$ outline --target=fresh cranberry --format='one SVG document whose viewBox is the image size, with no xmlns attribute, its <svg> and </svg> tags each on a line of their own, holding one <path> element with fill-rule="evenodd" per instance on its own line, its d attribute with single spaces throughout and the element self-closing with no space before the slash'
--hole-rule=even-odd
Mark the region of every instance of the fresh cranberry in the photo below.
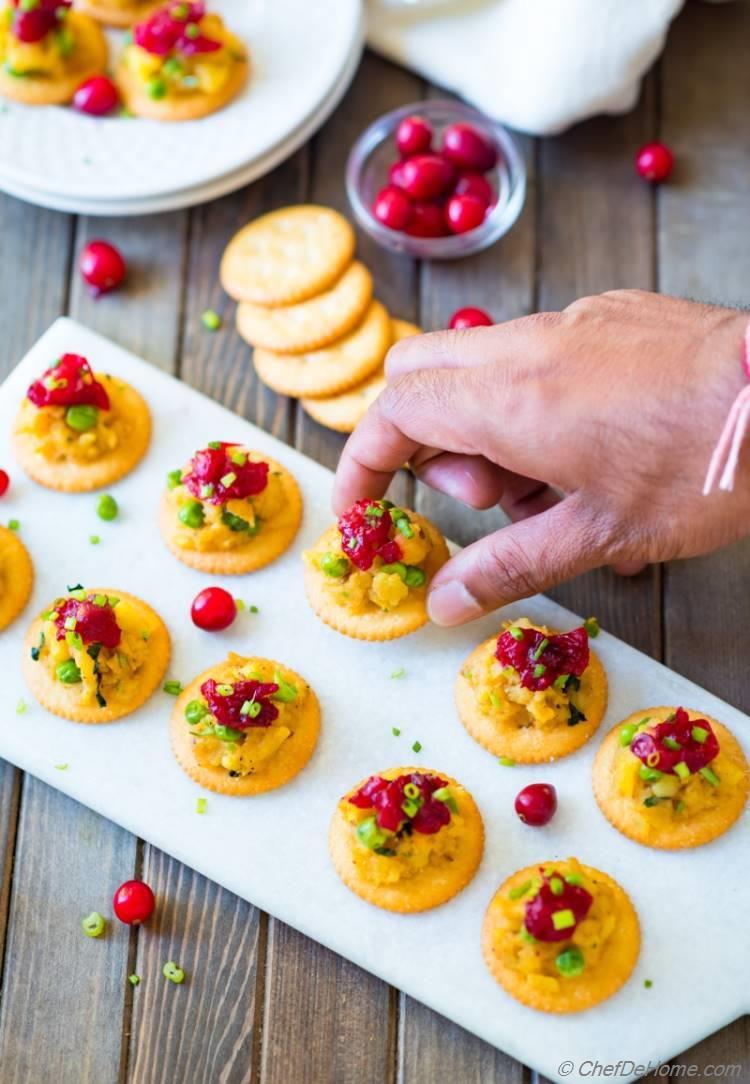
<svg viewBox="0 0 750 1084">
<path fill-rule="evenodd" d="M 439 204 L 418 202 L 413 205 L 414 217 L 406 232 L 411 236 L 427 238 L 436 238 L 445 236 L 449 233 L 445 220 L 443 209 Z"/>
<path fill-rule="evenodd" d="M 267 486 L 269 467 L 268 463 L 251 461 L 246 453 L 236 450 L 238 446 L 225 442 L 216 442 L 197 452 L 191 461 L 189 471 L 183 478 L 183 483 L 196 498 L 214 504 L 221 505 L 232 499 L 245 499 L 260 494 Z"/>
<path fill-rule="evenodd" d="M 398 160 L 389 167 L 388 174 L 389 184 L 399 188 L 404 189 L 404 184 L 403 169 L 405 162 L 401 160 Z"/>
<path fill-rule="evenodd" d="M 458 330 L 482 326 L 492 326 L 493 320 L 485 311 L 475 307 L 466 307 L 456 311 L 451 317 L 448 325 L 449 329 Z"/>
<path fill-rule="evenodd" d="M 395 230 L 402 231 L 408 227 L 414 215 L 413 206 L 410 199 L 401 189 L 394 186 L 387 186 L 379 192 L 373 204 L 372 210 L 375 218 L 388 228 Z"/>
<path fill-rule="evenodd" d="M 108 649 L 112 650 L 119 646 L 122 634 L 115 615 L 115 610 L 107 600 L 101 605 L 96 602 L 107 597 L 91 594 L 84 600 L 80 601 L 73 598 L 67 598 L 55 607 L 56 640 L 64 640 L 68 632 L 74 632 L 80 636 L 84 645 L 99 644 Z"/>
<path fill-rule="evenodd" d="M 91 405 L 103 410 L 108 410 L 110 405 L 106 390 L 94 377 L 88 362 L 84 357 L 72 354 L 65 354 L 38 379 L 32 383 L 27 392 L 27 397 L 36 407 L 54 406 Z"/>
<path fill-rule="evenodd" d="M 459 235 L 475 229 L 484 222 L 487 204 L 476 196 L 468 195 L 454 195 L 449 200 L 445 209 L 446 221 L 451 232 Z"/>
<path fill-rule="evenodd" d="M 457 123 L 446 128 L 443 134 L 442 152 L 461 169 L 485 173 L 493 168 L 497 161 L 497 151 L 492 142 L 476 127 L 467 123 Z"/>
<path fill-rule="evenodd" d="M 91 115 L 100 116 L 107 114 L 116 108 L 119 102 L 118 90 L 112 80 L 105 76 L 99 75 L 84 81 L 77 89 L 73 98 L 73 107 L 80 112 Z"/>
<path fill-rule="evenodd" d="M 81 253 L 79 263 L 80 271 L 85 281 L 95 296 L 112 291 L 122 284 L 126 274 L 126 265 L 121 253 L 113 246 L 104 240 L 95 240 L 88 243 Z"/>
<path fill-rule="evenodd" d="M 339 517 L 338 526 L 342 541 L 342 550 L 357 568 L 366 571 L 372 566 L 376 556 L 380 556 L 387 564 L 401 559 L 401 550 L 396 541 L 390 539 L 392 520 L 389 511 L 381 501 L 365 500 L 358 501 Z"/>
<path fill-rule="evenodd" d="M 3 497 L 8 490 L 10 484 L 10 480 L 9 476 L 5 470 L 0 469 L 0 497 Z"/>
<path fill-rule="evenodd" d="M 553 817 L 557 809 L 557 794 L 554 786 L 542 783 L 537 783 L 529 785 L 520 791 L 515 800 L 514 807 L 519 818 L 526 824 L 538 827 L 548 824 Z"/>
<path fill-rule="evenodd" d="M 487 207 L 495 203 L 496 197 L 495 192 L 487 178 L 481 173 L 469 171 L 460 172 L 454 188 L 454 195 L 469 195 L 482 200 Z"/>
<path fill-rule="evenodd" d="M 451 812 L 447 802 L 434 798 L 434 793 L 447 786 L 447 781 L 437 776 L 419 772 L 399 776 L 392 780 L 387 780 L 379 776 L 372 776 L 348 801 L 360 809 L 375 809 L 377 826 L 396 833 L 408 822 L 413 830 L 423 834 L 434 834 L 451 821 Z M 409 785 L 417 788 L 419 795 L 415 802 L 417 808 L 409 812 L 408 797 L 404 789 Z"/>
<path fill-rule="evenodd" d="M 123 923 L 130 925 L 137 925 L 148 920 L 155 908 L 155 898 L 152 890 L 145 882 L 137 880 L 130 880 L 123 883 L 116 891 L 113 898 L 113 908 L 116 915 Z"/>
<path fill-rule="evenodd" d="M 589 662 L 589 651 L 588 634 L 583 626 L 568 633 L 547 636 L 535 629 L 515 627 L 505 631 L 499 636 L 495 654 L 501 665 L 513 668 L 520 675 L 522 687 L 537 691 L 546 689 L 558 678 L 564 675 L 572 675 L 580 679 Z"/>
<path fill-rule="evenodd" d="M 278 707 L 269 699 L 280 689 L 277 683 L 261 683 L 256 680 L 244 680 L 225 685 L 210 678 L 201 685 L 200 690 L 213 716 L 220 725 L 242 730 L 254 727 L 268 727 L 279 715 Z M 254 714 L 249 712 L 244 705 L 257 704 Z"/>
<path fill-rule="evenodd" d="M 210 587 L 200 591 L 193 601 L 191 608 L 191 617 L 193 622 L 197 627 L 207 631 L 219 631 L 228 628 L 233 622 L 237 613 L 236 603 L 232 595 L 224 589 L 219 587 Z"/>
<path fill-rule="evenodd" d="M 403 119 L 398 126 L 395 139 L 397 148 L 400 154 L 405 158 L 430 151 L 433 134 L 432 129 L 428 122 L 419 116 L 410 116 Z"/>
<path fill-rule="evenodd" d="M 664 143 L 654 142 L 641 147 L 636 157 L 636 170 L 642 178 L 653 183 L 660 183 L 666 181 L 671 174 L 674 166 L 674 158 L 672 152 Z"/>
<path fill-rule="evenodd" d="M 593 902 L 593 898 L 589 892 L 581 886 L 572 884 L 565 880 L 563 875 L 554 872 L 546 874 L 542 870 L 542 884 L 536 896 L 526 904 L 524 925 L 527 931 L 537 940 L 544 942 L 556 942 L 568 940 L 572 937 L 578 924 L 585 918 Z M 575 920 L 574 924 L 560 929 L 555 929 L 553 914 L 566 910 L 571 911 Z"/>
<path fill-rule="evenodd" d="M 656 725 L 651 732 L 644 730 L 638 733 L 630 745 L 631 752 L 647 766 L 666 773 L 677 774 L 674 770 L 677 764 L 684 763 L 691 773 L 697 772 L 715 759 L 720 750 L 719 742 L 708 720 L 704 719 L 691 720 L 686 710 L 678 707 L 672 718 Z M 692 734 L 696 727 L 708 733 L 703 742 L 696 741 Z"/>
<path fill-rule="evenodd" d="M 135 26 L 134 33 L 135 44 L 153 55 L 164 56 L 175 50 L 185 55 L 192 55 L 217 51 L 222 48 L 222 43 L 207 37 L 200 29 L 200 22 L 205 13 L 205 4 L 201 2 L 195 3 L 170 3 L 158 10 L 147 19 Z"/>
<path fill-rule="evenodd" d="M 447 159 L 435 154 L 415 155 L 403 163 L 401 171 L 401 187 L 413 200 L 424 201 L 431 201 L 445 194 L 452 185 L 456 170 Z"/>
</svg>

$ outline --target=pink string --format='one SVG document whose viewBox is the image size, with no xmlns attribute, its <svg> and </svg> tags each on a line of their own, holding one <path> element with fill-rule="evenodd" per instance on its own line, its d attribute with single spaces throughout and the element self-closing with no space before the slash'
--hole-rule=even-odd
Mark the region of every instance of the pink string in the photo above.
<svg viewBox="0 0 750 1084">
<path fill-rule="evenodd" d="M 750 384 L 738 394 L 731 408 L 718 442 L 713 452 L 703 488 L 703 495 L 709 495 L 715 487 L 718 479 L 718 489 L 732 492 L 742 447 L 750 424 Z M 746 376 L 750 381 L 750 323 L 743 339 L 742 364 Z"/>
</svg>

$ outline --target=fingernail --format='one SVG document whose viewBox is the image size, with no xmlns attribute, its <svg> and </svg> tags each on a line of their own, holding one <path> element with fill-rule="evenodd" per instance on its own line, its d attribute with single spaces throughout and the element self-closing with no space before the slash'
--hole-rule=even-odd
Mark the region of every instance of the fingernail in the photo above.
<svg viewBox="0 0 750 1084">
<path fill-rule="evenodd" d="M 431 591 L 427 600 L 427 607 L 430 620 L 437 625 L 446 626 L 457 625 L 480 616 L 484 611 L 478 602 L 462 582 L 453 580 Z"/>
</svg>

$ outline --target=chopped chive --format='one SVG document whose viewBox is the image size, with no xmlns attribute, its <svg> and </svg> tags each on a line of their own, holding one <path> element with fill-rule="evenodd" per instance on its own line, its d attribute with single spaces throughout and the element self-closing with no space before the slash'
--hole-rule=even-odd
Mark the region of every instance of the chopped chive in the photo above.
<svg viewBox="0 0 750 1084">
<path fill-rule="evenodd" d="M 423 749 L 421 744 L 418 740 L 413 743 L 412 748 L 413 753 L 418 753 Z"/>
<path fill-rule="evenodd" d="M 564 884 L 561 878 L 554 875 L 550 880 L 549 885 L 551 891 L 553 895 L 558 896 L 562 895 L 564 891 Z"/>
<path fill-rule="evenodd" d="M 677 751 L 681 750 L 681 744 L 674 739 L 670 737 L 665 737 L 662 741 L 663 746 L 673 751 Z"/>
<path fill-rule="evenodd" d="M 590 638 L 595 638 L 599 635 L 600 629 L 597 618 L 592 616 L 586 619 L 582 625 Z"/>
<path fill-rule="evenodd" d="M 556 957 L 555 964 L 557 969 L 561 975 L 570 978 L 576 977 L 583 973 L 585 966 L 585 960 L 582 951 L 576 946 L 571 946 L 570 948 L 563 951 Z"/>
<path fill-rule="evenodd" d="M 128 976 L 128 981 L 133 987 L 138 986 L 141 980 L 140 976 L 134 973 Z"/>
<path fill-rule="evenodd" d="M 235 604 L 238 612 L 243 612 L 246 608 L 244 600 L 235 597 Z"/>
<path fill-rule="evenodd" d="M 645 989 L 651 989 L 653 986 L 653 981 L 649 979 L 645 979 L 643 984 Z"/>
<path fill-rule="evenodd" d="M 523 898 L 533 888 L 533 883 L 530 879 L 508 891 L 508 898 L 511 900 L 517 900 Z"/>
<path fill-rule="evenodd" d="M 581 875 L 576 873 L 572 873 L 565 875 L 564 880 L 569 884 L 576 886 L 581 886 L 583 882 L 583 879 Z"/>
<path fill-rule="evenodd" d="M 27 703 L 23 698 L 19 698 L 16 705 L 16 714 L 20 715 L 26 713 L 27 709 Z"/>
<path fill-rule="evenodd" d="M 398 679 L 403 678 L 406 674 L 405 668 L 401 667 L 391 672 L 390 677 L 392 679 Z"/>
<path fill-rule="evenodd" d="M 255 614 L 256 614 L 260 611 L 256 605 L 250 605 L 248 608 L 250 613 Z"/>
<path fill-rule="evenodd" d="M 506 767 L 514 767 L 516 762 L 511 758 L 504 756 L 498 757 L 498 762 L 501 766 Z"/>
<path fill-rule="evenodd" d="M 522 940 L 528 943 L 535 944 L 537 940 L 533 936 L 527 929 L 525 925 L 520 928 L 519 935 Z"/>
<path fill-rule="evenodd" d="M 117 517 L 119 509 L 117 501 L 110 495 L 103 495 L 99 500 L 97 506 L 97 514 L 99 518 L 105 521 L 112 521 Z"/>
<path fill-rule="evenodd" d="M 177 697 L 182 691 L 182 686 L 180 682 L 175 680 L 169 680 L 164 683 L 163 688 L 164 692 Z"/>
<path fill-rule="evenodd" d="M 647 783 L 653 783 L 662 778 L 662 772 L 654 768 L 641 764 L 639 771 L 640 778 Z"/>
<path fill-rule="evenodd" d="M 689 768 L 685 762 L 680 762 L 674 765 L 674 772 L 683 782 L 690 778 L 691 773 Z"/>
<path fill-rule="evenodd" d="M 171 490 L 182 484 L 182 469 L 176 469 L 169 472 L 167 476 L 167 487 Z"/>
<path fill-rule="evenodd" d="M 705 743 L 709 735 L 709 731 L 702 727 L 696 726 L 691 729 L 691 736 L 694 741 L 700 744 Z"/>
<path fill-rule="evenodd" d="M 167 961 L 162 968 L 162 973 L 166 979 L 175 984 L 180 984 L 184 981 L 185 975 L 184 970 L 180 968 L 172 961 Z"/>
<path fill-rule="evenodd" d="M 537 647 L 534 651 L 532 656 L 536 661 L 540 658 L 544 651 L 549 645 L 549 639 L 545 637 L 540 642 Z"/>
<path fill-rule="evenodd" d="M 392 735 L 397 737 L 400 736 L 401 732 L 400 728 L 394 727 L 392 727 Z"/>
<path fill-rule="evenodd" d="M 200 814 L 204 814 L 206 812 L 207 804 L 207 799 L 203 797 L 199 797 L 196 802 L 196 813 Z"/>
<path fill-rule="evenodd" d="M 714 773 L 712 769 L 707 766 L 699 769 L 699 773 L 711 786 L 718 787 L 720 784 L 720 778 Z"/>
<path fill-rule="evenodd" d="M 96 535 L 97 534 L 93 534 L 89 536 L 89 540 L 90 544 L 94 545 L 98 545 L 101 541 L 100 536 Z"/>
<path fill-rule="evenodd" d="M 212 332 L 221 328 L 222 324 L 222 319 L 214 310 L 208 309 L 203 312 L 201 316 L 201 320 L 203 327 Z"/>
<path fill-rule="evenodd" d="M 90 914 L 81 920 L 81 926 L 86 936 L 92 938 L 98 938 L 105 931 L 106 922 L 103 915 L 93 910 Z"/>
<path fill-rule="evenodd" d="M 494 708 L 499 708 L 502 706 L 502 701 L 500 696 L 494 691 L 490 691 L 489 696 L 490 702 Z"/>
<path fill-rule="evenodd" d="M 634 739 L 637 729 L 636 725 L 630 723 L 629 725 L 622 727 L 619 733 L 619 742 L 622 747 L 629 747 Z"/>
<path fill-rule="evenodd" d="M 141 630 L 141 637 L 145 642 L 149 641 L 151 634 L 150 630 L 146 629 Z"/>
<path fill-rule="evenodd" d="M 543 664 L 539 663 L 534 667 L 533 676 L 536 678 L 541 678 L 546 672 L 547 667 Z"/>
<path fill-rule="evenodd" d="M 523 632 L 520 628 L 516 627 L 511 627 L 508 631 L 515 640 L 519 642 L 523 640 Z"/>
<path fill-rule="evenodd" d="M 57 770 L 62 771 L 69 769 L 69 765 L 66 761 L 66 763 L 55 764 L 53 767 Z"/>
<path fill-rule="evenodd" d="M 20 528 L 20 521 L 16 519 L 12 519 L 8 521 L 8 529 L 12 531 L 18 531 Z"/>
<path fill-rule="evenodd" d="M 236 472 L 230 471 L 224 475 L 219 479 L 220 483 L 224 488 L 228 488 L 232 486 L 237 479 Z"/>
<path fill-rule="evenodd" d="M 576 924 L 576 920 L 572 909 L 568 908 L 552 913 L 553 928 L 558 931 L 573 928 Z"/>
</svg>

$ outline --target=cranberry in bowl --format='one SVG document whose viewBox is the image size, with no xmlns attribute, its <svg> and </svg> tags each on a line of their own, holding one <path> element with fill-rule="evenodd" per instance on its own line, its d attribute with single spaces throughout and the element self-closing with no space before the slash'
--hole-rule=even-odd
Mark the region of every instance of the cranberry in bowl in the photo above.
<svg viewBox="0 0 750 1084">
<path fill-rule="evenodd" d="M 385 248 L 423 259 L 445 260 L 464 257 L 490 246 L 509 230 L 519 215 L 525 199 L 526 173 L 523 159 L 511 134 L 500 125 L 462 103 L 440 99 L 411 104 L 381 116 L 363 132 L 352 147 L 346 167 L 347 194 L 359 224 Z"/>
</svg>

